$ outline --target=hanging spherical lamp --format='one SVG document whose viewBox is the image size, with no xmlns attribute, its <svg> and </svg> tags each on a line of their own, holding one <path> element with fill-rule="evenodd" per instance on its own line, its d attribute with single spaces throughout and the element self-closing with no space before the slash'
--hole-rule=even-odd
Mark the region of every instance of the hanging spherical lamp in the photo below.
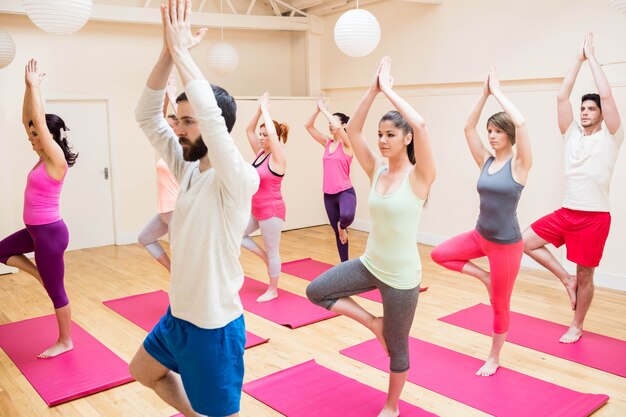
<svg viewBox="0 0 626 417">
<path fill-rule="evenodd" d="M 219 42 L 214 44 L 207 50 L 206 57 L 208 67 L 219 76 L 224 76 L 236 70 L 239 62 L 239 57 L 236 49 L 231 44 L 224 42 Z"/>
<path fill-rule="evenodd" d="M 336 24 L 334 30 L 334 38 L 338 47 L 342 52 L 351 57 L 362 57 L 367 55 L 373 51 L 377 46 L 380 40 L 380 26 L 375 16 L 369 11 L 362 9 L 352 9 L 341 15 Z"/>
<path fill-rule="evenodd" d="M 15 44 L 10 34 L 0 28 L 0 68 L 7 67 L 13 60 L 15 56 Z"/>
<path fill-rule="evenodd" d="M 75 32 L 82 28 L 89 19 L 92 8 L 92 0 L 23 0 L 23 4 L 27 15 L 36 26 L 49 33 L 57 35 L 67 35 Z"/>
</svg>

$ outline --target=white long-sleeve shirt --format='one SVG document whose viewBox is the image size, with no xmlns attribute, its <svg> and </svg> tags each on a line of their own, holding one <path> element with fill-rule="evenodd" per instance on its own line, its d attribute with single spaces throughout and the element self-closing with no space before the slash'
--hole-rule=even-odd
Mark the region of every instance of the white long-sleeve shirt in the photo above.
<svg viewBox="0 0 626 417">
<path fill-rule="evenodd" d="M 146 87 L 136 108 L 136 119 L 153 146 L 165 161 L 180 184 L 180 191 L 175 207 L 170 230 L 170 245 L 172 253 L 170 290 L 169 294 L 172 315 L 206 329 L 221 328 L 244 313 L 238 293 L 243 284 L 243 271 L 238 259 L 243 235 L 249 219 L 251 208 L 251 198 L 258 188 L 259 178 L 254 168 L 244 160 L 227 130 L 209 83 L 204 80 L 193 80 L 185 86 L 186 95 L 198 121 L 203 140 L 207 148 L 211 168 L 203 172 L 199 172 L 199 162 L 188 162 L 184 160 L 178 138 L 163 117 L 162 108 L 165 90 L 156 91 Z"/>
</svg>

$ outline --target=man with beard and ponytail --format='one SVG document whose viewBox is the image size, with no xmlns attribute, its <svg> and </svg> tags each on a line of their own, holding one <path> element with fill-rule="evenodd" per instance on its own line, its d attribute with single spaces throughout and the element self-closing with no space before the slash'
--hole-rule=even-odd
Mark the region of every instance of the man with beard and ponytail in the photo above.
<svg viewBox="0 0 626 417">
<path fill-rule="evenodd" d="M 171 226 L 172 260 L 171 265 L 170 308 L 147 337 L 130 364 L 131 374 L 141 383 L 151 388 L 166 402 L 188 417 L 207 416 L 236 416 L 239 411 L 244 368 L 245 329 L 242 305 L 238 293 L 243 284 L 243 271 L 238 259 L 243 236 L 251 208 L 251 199 L 260 182 L 255 169 L 244 160 L 229 133 L 235 122 L 236 102 L 224 89 L 208 83 L 188 51 L 200 42 L 207 30 L 202 28 L 195 36 L 190 32 L 191 1 L 170 0 L 169 5 L 161 6 L 164 29 L 164 45 L 137 106 L 136 118 L 146 136 L 167 164 L 180 185 Z M 179 123 L 175 134 L 163 116 L 162 107 L 167 79 L 174 64 L 177 68 L 186 91 L 177 98 Z"/>
</svg>

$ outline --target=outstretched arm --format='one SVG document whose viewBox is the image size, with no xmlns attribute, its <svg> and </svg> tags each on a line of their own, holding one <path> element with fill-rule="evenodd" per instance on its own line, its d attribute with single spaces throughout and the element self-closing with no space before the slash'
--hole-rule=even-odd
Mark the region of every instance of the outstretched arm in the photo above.
<svg viewBox="0 0 626 417">
<path fill-rule="evenodd" d="M 558 123 L 561 134 L 565 133 L 573 121 L 573 113 L 570 101 L 570 97 L 577 77 L 582 65 L 586 58 L 584 52 L 585 40 L 579 51 L 575 62 L 566 75 L 562 83 L 557 96 L 557 107 Z"/>
<path fill-rule="evenodd" d="M 260 100 L 260 107 L 266 130 L 268 134 L 271 156 L 271 161 L 273 162 L 273 166 L 278 169 L 278 173 L 280 174 L 284 173 L 286 162 L 285 152 L 279 141 L 278 135 L 275 128 L 269 109 L 269 93 L 265 92 Z"/>
<path fill-rule="evenodd" d="M 532 165 L 532 154 L 530 141 L 527 127 L 523 116 L 517 107 L 502 93 L 498 79 L 494 69 L 492 67 L 489 77 L 489 88 L 493 96 L 499 103 L 503 109 L 515 126 L 516 146 L 517 150 L 515 163 L 516 177 L 523 183 L 525 183 L 529 170 Z"/>
<path fill-rule="evenodd" d="M 423 199 L 427 198 L 431 185 L 435 178 L 436 174 L 436 170 L 428 133 L 426 123 L 420 114 L 407 102 L 392 89 L 393 80 L 390 74 L 391 60 L 385 56 L 379 75 L 379 84 L 382 92 L 390 101 L 406 121 L 410 124 L 413 129 L 414 155 L 416 162 L 413 168 L 412 176 L 417 180 L 415 191 L 418 196 Z"/>
<path fill-rule="evenodd" d="M 486 101 L 491 93 L 489 85 L 489 75 L 486 81 L 485 81 L 482 93 L 469 114 L 464 126 L 464 133 L 472 156 L 481 170 L 485 162 L 492 154 L 484 145 L 477 130 L 477 125 Z"/>
<path fill-rule="evenodd" d="M 176 96 L 177 89 L 176 82 L 177 78 L 175 74 L 171 73 L 168 79 L 166 87 L 166 93 L 163 104 L 163 116 L 167 119 L 168 111 L 168 107 L 171 105 L 174 111 L 175 115 L 177 111 L 177 105 L 176 101 L 177 95 Z"/>
<path fill-rule="evenodd" d="M 330 139 L 329 138 L 316 129 L 314 125 L 317 118 L 320 112 L 319 101 L 319 97 L 316 101 L 316 107 L 314 112 L 310 119 L 306 122 L 305 127 L 306 129 L 313 138 L 314 139 L 323 146 L 326 146 L 326 142 Z"/>
<path fill-rule="evenodd" d="M 604 121 L 608 130 L 611 135 L 615 134 L 621 125 L 621 121 L 615 100 L 613 96 L 609 83 L 602 69 L 595 58 L 593 43 L 593 32 L 587 34 L 583 50 L 585 57 L 588 61 L 593 77 L 601 99 L 602 111 Z"/>
<path fill-rule="evenodd" d="M 25 106 L 29 106 L 31 110 L 24 110 L 25 113 L 29 111 L 33 126 L 45 154 L 51 163 L 56 174 L 58 174 L 54 176 L 58 179 L 62 178 L 66 169 L 66 161 L 63 151 L 59 145 L 55 142 L 51 133 L 48 129 L 45 116 L 45 109 L 41 93 L 41 83 L 46 74 L 38 72 L 38 64 L 36 60 L 30 59 L 25 68 L 25 79 L 27 86 L 25 97 Z M 28 132 L 28 125 L 29 121 L 25 121 L 25 126 Z"/>
<path fill-rule="evenodd" d="M 380 91 L 378 80 L 378 75 L 380 71 L 380 65 L 377 70 L 372 84 L 358 105 L 346 127 L 346 131 L 350 140 L 355 155 L 359 163 L 371 181 L 377 168 L 384 163 L 383 159 L 375 154 L 367 144 L 366 139 L 363 133 L 363 129 L 366 118 L 376 96 Z"/>
</svg>

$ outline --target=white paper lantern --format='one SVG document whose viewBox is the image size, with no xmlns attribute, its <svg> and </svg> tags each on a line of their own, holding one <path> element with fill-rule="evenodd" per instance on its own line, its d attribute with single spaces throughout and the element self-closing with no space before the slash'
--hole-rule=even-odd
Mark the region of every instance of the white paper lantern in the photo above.
<svg viewBox="0 0 626 417">
<path fill-rule="evenodd" d="M 361 9 L 352 9 L 341 15 L 336 24 L 334 30 L 334 38 L 337 45 L 342 52 L 351 57 L 362 57 L 367 55 L 376 48 L 380 40 L 380 26 L 375 16 L 367 10 Z"/>
<path fill-rule="evenodd" d="M 23 0 L 23 4 L 27 15 L 36 26 L 49 33 L 57 35 L 67 35 L 75 32 L 82 28 L 89 19 L 92 8 L 92 0 Z"/>
<path fill-rule="evenodd" d="M 224 42 L 219 42 L 214 44 L 207 50 L 206 57 L 208 67 L 219 76 L 224 76 L 232 72 L 237 68 L 239 61 L 239 57 L 237 51 L 231 44 Z"/>
<path fill-rule="evenodd" d="M 15 56 L 15 44 L 10 34 L 0 28 L 0 68 L 7 67 L 13 60 Z"/>
<path fill-rule="evenodd" d="M 611 3 L 616 7 L 623 13 L 626 13 L 626 0 L 610 0 Z"/>
</svg>

